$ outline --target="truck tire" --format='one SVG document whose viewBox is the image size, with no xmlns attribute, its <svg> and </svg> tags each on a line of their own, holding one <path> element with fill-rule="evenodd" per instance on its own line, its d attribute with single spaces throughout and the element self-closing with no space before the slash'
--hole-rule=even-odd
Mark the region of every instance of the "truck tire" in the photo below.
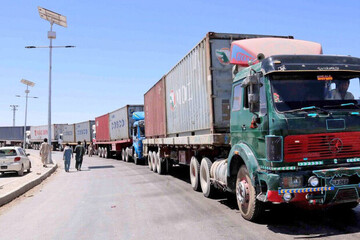
<svg viewBox="0 0 360 240">
<path fill-rule="evenodd" d="M 139 165 L 139 160 L 136 153 L 134 151 L 133 158 L 135 165 Z"/>
<path fill-rule="evenodd" d="M 108 148 L 105 148 L 104 151 L 104 158 L 106 158 L 107 159 L 109 155 Z"/>
<path fill-rule="evenodd" d="M 152 168 L 153 172 L 157 173 L 155 172 L 157 172 L 157 168 L 156 155 L 157 153 L 156 152 L 152 152 L 152 159 L 151 157 L 152 163 Z"/>
<path fill-rule="evenodd" d="M 251 221 L 256 221 L 260 217 L 264 210 L 264 204 L 256 199 L 256 192 L 254 187 L 251 181 L 248 170 L 245 165 L 242 165 L 239 170 L 237 175 L 236 186 L 236 197 L 238 206 L 241 214 L 244 219 Z"/>
<path fill-rule="evenodd" d="M 129 154 L 130 149 L 127 147 L 125 151 L 125 153 L 126 157 L 125 155 L 126 162 L 130 162 L 131 158 L 131 156 Z"/>
<path fill-rule="evenodd" d="M 148 160 L 148 165 L 151 172 L 153 170 L 152 161 L 152 151 L 149 151 L 148 154 L 147 158 Z"/>
<path fill-rule="evenodd" d="M 190 174 L 190 180 L 192 187 L 194 191 L 199 191 L 201 190 L 200 183 L 200 179 L 199 175 L 200 171 L 200 164 L 196 157 L 193 156 L 191 159 L 190 164 L 189 170 Z"/>
<path fill-rule="evenodd" d="M 202 159 L 200 167 L 200 183 L 203 194 L 205 197 L 209 198 L 213 196 L 215 191 L 215 187 L 211 184 L 210 177 L 210 171 L 212 164 L 212 162 L 206 157 Z"/>
<path fill-rule="evenodd" d="M 126 158 L 125 152 L 125 151 L 126 150 L 122 149 L 122 160 L 125 161 L 126 161 L 126 159 L 125 156 Z"/>
<path fill-rule="evenodd" d="M 160 152 L 159 151 L 156 155 L 157 169 L 158 174 L 161 175 L 165 174 L 166 172 L 166 163 L 165 161 L 167 160 L 163 160 L 160 156 Z"/>
<path fill-rule="evenodd" d="M 105 153 L 106 149 L 105 147 L 103 148 L 102 149 L 102 153 L 101 157 L 104 158 L 105 157 Z"/>
<path fill-rule="evenodd" d="M 99 147 L 98 150 L 98 155 L 97 153 L 98 157 L 101 157 L 101 147 Z"/>
</svg>

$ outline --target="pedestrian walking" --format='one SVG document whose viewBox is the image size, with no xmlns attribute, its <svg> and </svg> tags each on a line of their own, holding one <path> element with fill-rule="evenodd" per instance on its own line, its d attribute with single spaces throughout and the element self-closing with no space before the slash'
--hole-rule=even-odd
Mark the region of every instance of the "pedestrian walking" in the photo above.
<svg viewBox="0 0 360 240">
<path fill-rule="evenodd" d="M 85 139 L 84 138 L 83 144 L 85 151 L 84 155 L 86 153 L 87 149 L 87 143 Z"/>
<path fill-rule="evenodd" d="M 93 151 L 93 143 L 91 142 L 88 147 L 88 156 L 91 157 L 92 157 Z"/>
<path fill-rule="evenodd" d="M 75 168 L 79 171 L 81 171 L 81 167 L 83 159 L 84 153 L 85 155 L 85 150 L 84 146 L 82 146 L 80 141 L 78 141 L 78 145 L 76 146 L 74 151 L 75 153 Z"/>
<path fill-rule="evenodd" d="M 48 143 L 47 140 L 48 142 L 47 138 L 44 138 L 44 142 L 41 144 L 39 153 L 40 155 L 43 166 L 43 167 L 47 167 L 46 165 L 48 162 L 49 155 L 51 151 L 51 147 Z"/>
<path fill-rule="evenodd" d="M 66 145 L 64 149 L 63 157 L 65 169 L 66 172 L 69 172 L 71 158 L 73 157 L 73 153 L 72 149 L 67 142 Z"/>
</svg>

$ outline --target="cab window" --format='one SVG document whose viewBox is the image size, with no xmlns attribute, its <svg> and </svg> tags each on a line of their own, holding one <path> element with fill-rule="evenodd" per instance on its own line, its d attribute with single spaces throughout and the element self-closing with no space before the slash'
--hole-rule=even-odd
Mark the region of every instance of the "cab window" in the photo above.
<svg viewBox="0 0 360 240">
<path fill-rule="evenodd" d="M 238 84 L 234 86 L 233 91 L 233 96 L 232 107 L 232 111 L 239 111 L 241 108 L 241 88 L 240 84 Z"/>
</svg>

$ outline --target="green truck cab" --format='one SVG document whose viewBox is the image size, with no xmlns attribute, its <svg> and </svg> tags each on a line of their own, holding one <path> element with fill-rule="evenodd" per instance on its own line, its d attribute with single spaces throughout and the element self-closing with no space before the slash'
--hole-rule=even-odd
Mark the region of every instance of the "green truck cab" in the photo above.
<svg viewBox="0 0 360 240">
<path fill-rule="evenodd" d="M 228 158 L 212 164 L 211 175 L 215 186 L 226 185 L 228 191 L 235 193 L 241 214 L 245 219 L 253 221 L 261 216 L 266 203 L 291 203 L 301 205 L 319 205 L 323 206 L 340 205 L 350 208 L 356 207 L 359 201 L 360 181 L 360 87 L 359 83 L 360 71 L 360 59 L 348 56 L 327 56 L 320 53 L 301 54 L 302 50 L 298 52 L 277 51 L 280 55 L 259 53 L 247 68 L 245 63 L 249 59 L 245 57 L 243 48 L 240 57 L 232 47 L 232 63 L 243 68 L 235 74 L 232 87 L 230 128 L 231 148 Z M 221 163 L 226 167 L 226 183 L 219 183 Z"/>
</svg>

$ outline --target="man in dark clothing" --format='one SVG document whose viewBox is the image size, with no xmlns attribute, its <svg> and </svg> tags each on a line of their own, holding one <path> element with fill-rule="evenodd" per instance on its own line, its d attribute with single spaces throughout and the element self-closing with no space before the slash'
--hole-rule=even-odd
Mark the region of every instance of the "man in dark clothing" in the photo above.
<svg viewBox="0 0 360 240">
<path fill-rule="evenodd" d="M 79 171 L 81 171 L 81 167 L 83 159 L 84 153 L 85 155 L 85 150 L 84 146 L 82 146 L 80 141 L 78 141 L 78 145 L 76 146 L 74 151 L 75 153 L 75 168 Z"/>
</svg>

